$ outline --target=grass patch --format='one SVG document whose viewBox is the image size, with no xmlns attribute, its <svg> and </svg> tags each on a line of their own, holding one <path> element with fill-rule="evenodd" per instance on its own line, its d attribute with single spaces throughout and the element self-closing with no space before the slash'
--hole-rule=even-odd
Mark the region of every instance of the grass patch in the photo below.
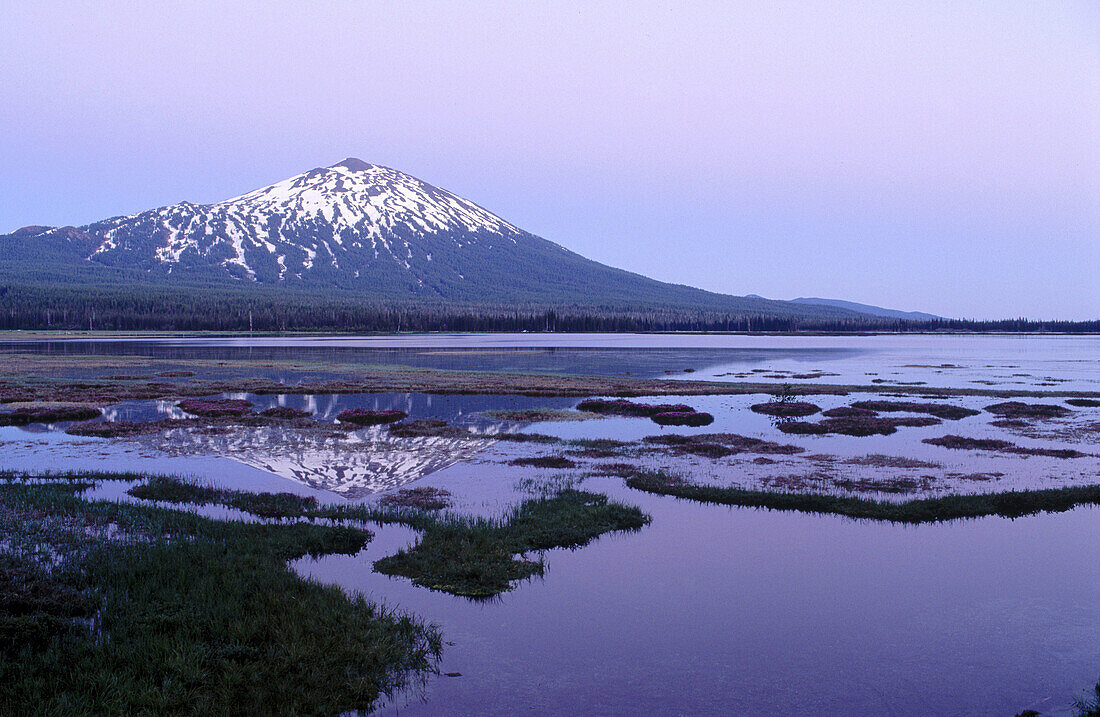
<svg viewBox="0 0 1100 717">
<path fill-rule="evenodd" d="M 269 418 L 282 419 L 298 419 L 307 418 L 313 415 L 312 412 L 306 410 L 283 406 L 277 406 L 262 410 L 259 415 Z"/>
<path fill-rule="evenodd" d="M 1009 401 L 986 406 L 985 411 L 1010 419 L 1046 419 L 1062 417 L 1072 414 L 1072 410 L 1060 405 L 1050 404 L 1032 404 L 1016 401 Z"/>
<path fill-rule="evenodd" d="M 343 411 L 337 415 L 337 421 L 360 426 L 371 426 L 397 422 L 403 420 L 409 415 L 405 412 L 395 409 L 384 409 L 380 410 L 358 408 Z"/>
<path fill-rule="evenodd" d="M 515 556 L 558 547 L 577 548 L 607 532 L 641 529 L 650 519 L 637 508 L 610 501 L 603 495 L 568 489 L 552 496 L 527 500 L 499 519 L 450 517 L 420 522 L 421 540 L 413 547 L 375 562 L 375 569 L 385 574 L 403 576 L 424 587 L 473 598 L 489 598 L 511 589 L 514 582 L 544 573 L 544 562 Z"/>
<path fill-rule="evenodd" d="M 452 495 L 449 491 L 432 486 L 422 486 L 411 488 L 403 488 L 393 493 L 387 493 L 378 500 L 379 505 L 391 508 L 409 508 L 430 511 L 439 510 L 450 507 Z"/>
<path fill-rule="evenodd" d="M 716 452 L 711 446 L 719 446 L 727 450 L 723 455 L 744 452 L 762 454 L 790 455 L 803 452 L 803 447 L 786 444 L 781 444 L 756 438 L 729 433 L 710 433 L 691 436 L 673 435 L 650 436 L 643 439 L 643 443 L 664 446 L 674 454 L 683 454 L 708 455 Z"/>
<path fill-rule="evenodd" d="M 446 438 L 470 438 L 477 437 L 466 428 L 450 425 L 446 421 L 438 419 L 419 419 L 412 421 L 391 423 L 388 430 L 390 435 L 403 438 L 441 437 Z"/>
<path fill-rule="evenodd" d="M 165 476 L 152 476 L 144 483 L 129 489 L 128 494 L 141 499 L 177 503 L 208 504 L 220 504 L 267 518 L 299 518 L 313 516 L 319 508 L 315 498 L 287 493 L 255 493 L 202 486 Z"/>
<path fill-rule="evenodd" d="M 660 425 L 700 427 L 708 425 L 712 423 L 714 419 L 710 413 L 692 411 L 675 411 L 663 412 L 652 415 L 650 419 L 654 422 Z"/>
<path fill-rule="evenodd" d="M 486 436 L 495 440 L 523 443 L 556 444 L 563 442 L 559 438 L 543 434 L 529 433 L 504 432 Z"/>
<path fill-rule="evenodd" d="M 652 404 L 640 403 L 622 399 L 609 400 L 605 399 L 590 399 L 578 403 L 577 410 L 602 415 L 610 415 L 634 417 L 651 417 L 658 414 L 671 412 L 682 413 L 689 413 L 694 412 L 693 408 L 684 404 Z"/>
<path fill-rule="evenodd" d="M 971 416 L 978 415 L 980 411 L 950 404 L 912 402 L 883 400 L 872 400 L 852 403 L 851 408 L 861 409 L 878 412 L 906 412 L 926 414 L 945 420 L 957 420 Z"/>
<path fill-rule="evenodd" d="M 862 437 L 873 435 L 892 435 L 899 426 L 922 427 L 938 424 L 940 419 L 930 416 L 903 417 L 901 418 L 859 414 L 825 418 L 816 423 L 794 421 L 779 424 L 777 428 L 782 432 L 790 434 L 813 435 L 838 434 Z"/>
<path fill-rule="evenodd" d="M 509 465 L 516 466 L 523 466 L 562 469 L 576 468 L 577 464 L 573 461 L 567 458 L 558 456 L 541 456 L 539 457 L 523 457 L 514 459 L 509 461 Z"/>
<path fill-rule="evenodd" d="M 1075 700 L 1075 707 L 1077 711 L 1077 717 L 1100 717 L 1100 682 L 1093 689 L 1090 694 L 1082 698 Z"/>
<path fill-rule="evenodd" d="M 1013 518 L 1043 512 L 1063 512 L 1078 506 L 1100 504 L 1100 485 L 973 495 L 955 495 L 898 502 L 879 501 L 862 498 L 808 493 L 786 493 L 694 484 L 661 471 L 640 471 L 626 478 L 627 485 L 637 490 L 708 503 L 804 512 L 842 515 L 851 518 L 906 523 L 926 523 L 994 515 Z"/>
<path fill-rule="evenodd" d="M 0 712 L 11 714 L 269 714 L 276 705 L 281 713 L 337 713 L 370 709 L 380 695 L 403 688 L 412 672 L 432 670 L 441 648 L 440 632 L 415 620 L 296 576 L 286 562 L 304 555 L 358 551 L 370 535 L 354 528 L 302 524 L 269 525 L 207 520 L 196 515 L 155 507 L 81 500 L 65 485 L 9 485 L 0 487 L 0 518 L 6 538 L 0 573 Z M 48 546 L 44 560 L 28 546 Z"/>
<path fill-rule="evenodd" d="M 48 406 L 23 406 L 10 412 L 0 413 L 0 426 L 19 426 L 37 423 L 52 423 L 68 421 L 86 421 L 101 416 L 100 408 L 82 405 L 50 405 Z"/>
<path fill-rule="evenodd" d="M 513 582 L 543 573 L 543 562 L 513 557 L 532 551 L 563 547 L 581 547 L 605 532 L 637 529 L 648 523 L 650 518 L 635 507 L 608 501 L 607 496 L 566 489 L 538 498 L 526 500 L 500 519 L 472 518 L 447 514 L 435 515 L 418 505 L 350 504 L 319 506 L 310 497 L 293 501 L 294 495 L 285 499 L 290 505 L 282 504 L 284 494 L 257 494 L 196 486 L 170 477 L 150 478 L 148 484 L 156 486 L 156 499 L 180 502 L 216 502 L 258 514 L 266 506 L 279 502 L 283 512 L 272 517 L 322 518 L 337 521 L 401 523 L 421 532 L 421 540 L 416 546 L 375 562 L 375 570 L 384 574 L 404 576 L 425 587 L 468 597 L 487 598 L 511 589 Z"/>
<path fill-rule="evenodd" d="M 821 410 L 819 406 L 808 402 L 790 401 L 770 401 L 770 402 L 755 404 L 750 406 L 751 411 L 762 414 L 777 417 L 802 417 L 814 414 Z"/>
<path fill-rule="evenodd" d="M 482 415 L 491 419 L 504 421 L 531 422 L 582 421 L 603 418 L 604 416 L 598 413 L 587 411 L 552 409 L 501 409 L 484 411 Z"/>
<path fill-rule="evenodd" d="M 251 412 L 252 403 L 242 399 L 213 399 L 191 398 L 180 401 L 177 405 L 181 410 L 192 415 L 207 417 L 218 417 L 241 416 Z"/>
<path fill-rule="evenodd" d="M 1084 457 L 1088 455 L 1072 449 L 1036 448 L 1019 446 L 1007 441 L 996 439 L 978 439 L 955 435 L 947 435 L 942 437 L 924 439 L 923 442 L 932 445 L 961 450 L 982 450 L 1023 455 L 1030 455 L 1051 457 L 1064 459 Z"/>
</svg>

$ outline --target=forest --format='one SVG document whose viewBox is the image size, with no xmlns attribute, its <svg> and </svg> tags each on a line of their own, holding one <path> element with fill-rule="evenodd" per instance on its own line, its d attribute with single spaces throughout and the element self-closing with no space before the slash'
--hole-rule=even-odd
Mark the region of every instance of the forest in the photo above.
<svg viewBox="0 0 1100 717">
<path fill-rule="evenodd" d="M 637 309 L 594 305 L 504 305 L 448 302 L 377 300 L 288 289 L 164 288 L 147 286 L 78 288 L 56 286 L 0 285 L 0 330 L 187 331 L 250 331 L 261 332 L 322 331 L 345 332 L 445 331 L 476 332 L 644 332 L 667 331 L 698 332 L 1036 332 L 1083 333 L 1100 332 L 1100 321 L 1040 321 L 1024 319 L 911 321 L 873 317 L 845 318 L 764 315 L 656 306 Z"/>
</svg>

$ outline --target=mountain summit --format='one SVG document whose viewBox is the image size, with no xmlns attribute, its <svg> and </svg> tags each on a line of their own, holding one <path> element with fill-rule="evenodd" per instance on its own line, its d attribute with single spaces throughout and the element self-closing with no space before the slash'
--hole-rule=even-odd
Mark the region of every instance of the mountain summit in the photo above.
<svg viewBox="0 0 1100 717">
<path fill-rule="evenodd" d="M 418 300 L 524 306 L 562 304 L 620 310 L 683 309 L 751 314 L 850 317 L 859 315 L 841 308 L 800 305 L 754 297 L 733 297 L 661 282 L 594 262 L 521 229 L 472 202 L 402 172 L 349 157 L 329 167 L 318 168 L 222 202 L 204 205 L 185 202 L 75 228 L 27 227 L 0 239 L 0 281 L 48 273 L 60 278 L 174 286 L 284 287 L 373 299 Z"/>
</svg>

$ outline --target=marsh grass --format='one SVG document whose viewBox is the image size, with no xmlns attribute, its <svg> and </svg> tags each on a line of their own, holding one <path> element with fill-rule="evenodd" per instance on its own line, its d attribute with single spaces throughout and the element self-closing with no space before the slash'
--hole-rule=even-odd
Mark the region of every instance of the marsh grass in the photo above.
<svg viewBox="0 0 1100 717">
<path fill-rule="evenodd" d="M 384 574 L 407 577 L 418 585 L 467 597 L 488 598 L 511 589 L 513 582 L 542 574 L 543 562 L 514 556 L 559 547 L 579 547 L 608 531 L 639 529 L 650 519 L 637 508 L 609 501 L 606 496 L 566 488 L 554 494 L 526 500 L 498 519 L 478 518 L 422 510 L 420 505 L 350 504 L 318 506 L 313 499 L 283 494 L 258 494 L 199 486 L 171 477 L 151 477 L 148 482 L 129 491 L 136 497 L 177 502 L 220 503 L 263 516 L 404 524 L 422 533 L 420 541 L 412 548 L 374 562 L 375 570 Z"/>
<path fill-rule="evenodd" d="M 336 713 L 369 709 L 380 695 L 402 688 L 416 673 L 433 670 L 442 646 L 438 629 L 334 589 L 301 579 L 288 568 L 287 561 L 306 555 L 358 552 L 370 534 L 355 528 L 304 524 L 274 525 L 209 520 L 190 513 L 139 505 L 84 501 L 72 492 L 82 484 L 72 481 L 65 485 L 0 485 L 0 507 L 8 542 L 0 568 L 0 712 L 7 714 L 202 714 Z M 50 546 L 52 560 L 43 561 L 11 548 L 12 542 Z"/>
<path fill-rule="evenodd" d="M 555 548 L 578 548 L 607 532 L 641 529 L 650 519 L 637 508 L 610 501 L 606 496 L 567 488 L 553 496 L 526 500 L 499 519 L 448 516 L 442 519 L 420 521 L 421 540 L 413 547 L 377 561 L 374 569 L 388 575 L 400 575 L 431 589 L 473 598 L 489 598 L 511 589 L 514 582 L 542 574 L 545 566 L 541 559 L 528 560 L 527 553 Z"/>
<path fill-rule="evenodd" d="M 819 406 L 808 402 L 775 400 L 764 403 L 750 405 L 750 411 L 776 417 L 802 417 L 814 414 L 821 410 Z"/>
<path fill-rule="evenodd" d="M 699 427 L 711 424 L 715 420 L 710 413 L 691 411 L 670 411 L 658 413 L 650 416 L 651 420 L 659 425 Z"/>
<path fill-rule="evenodd" d="M 49 403 L 40 405 L 26 405 L 9 412 L 0 412 L 0 426 L 21 426 L 36 423 L 50 423 L 72 421 L 84 421 L 98 417 L 101 413 L 100 409 L 92 406 Z"/>
<path fill-rule="evenodd" d="M 378 501 L 379 505 L 386 507 L 403 508 L 411 508 L 428 511 L 441 510 L 450 507 L 452 495 L 449 491 L 432 486 L 420 486 L 412 488 L 402 488 L 395 492 L 383 495 Z"/>
<path fill-rule="evenodd" d="M 804 448 L 795 445 L 781 444 L 757 438 L 728 433 L 712 433 L 708 434 L 682 435 L 678 434 L 650 436 L 642 439 L 642 444 L 661 447 L 674 455 L 691 454 L 712 457 L 718 457 L 742 452 L 764 454 L 791 455 L 804 452 Z"/>
<path fill-rule="evenodd" d="M 838 434 L 861 437 L 876 435 L 892 435 L 899 426 L 922 427 L 938 424 L 940 420 L 932 416 L 894 417 L 882 417 L 872 414 L 850 414 L 825 418 L 817 422 L 791 421 L 779 424 L 777 428 L 782 432 L 790 434 L 813 435 Z"/>
<path fill-rule="evenodd" d="M 1009 401 L 990 405 L 985 407 L 986 411 L 1008 419 L 1046 419 L 1062 417 L 1072 414 L 1072 410 L 1056 404 L 1030 404 L 1018 401 Z"/>
<path fill-rule="evenodd" d="M 574 410 L 550 409 L 499 409 L 483 411 L 482 415 L 490 419 L 506 421 L 527 422 L 557 422 L 590 420 L 604 418 L 605 416 L 594 412 Z"/>
<path fill-rule="evenodd" d="M 634 489 L 701 502 L 779 510 L 842 515 L 852 518 L 903 523 L 927 523 L 995 515 L 1013 518 L 1043 512 L 1063 512 L 1079 506 L 1100 504 L 1100 485 L 968 495 L 953 495 L 896 502 L 824 494 L 764 491 L 695 484 L 665 472 L 640 470 L 626 478 L 627 485 Z"/>
<path fill-rule="evenodd" d="M 453 438 L 475 438 L 480 437 L 465 428 L 451 425 L 441 419 L 417 419 L 419 420 L 397 422 L 389 424 L 388 433 L 394 437 L 405 438 L 440 437 Z"/>
<path fill-rule="evenodd" d="M 127 492 L 132 496 L 145 500 L 179 503 L 204 504 L 220 504 L 267 518 L 291 518 L 310 517 L 318 511 L 318 504 L 315 498 L 287 493 L 256 493 L 203 486 L 166 476 L 152 476 L 144 483 L 132 488 Z"/>
<path fill-rule="evenodd" d="M 573 461 L 567 458 L 560 456 L 538 456 L 534 457 L 523 457 L 514 459 L 509 461 L 509 465 L 515 466 L 534 467 L 561 469 L 569 469 L 574 468 L 578 465 Z"/>
<path fill-rule="evenodd" d="M 971 416 L 978 415 L 980 411 L 950 404 L 913 402 L 884 400 L 856 401 L 850 407 L 878 412 L 905 412 L 927 414 L 943 420 L 958 420 Z"/>
<path fill-rule="evenodd" d="M 1077 717 L 1100 717 L 1100 682 L 1090 692 L 1088 695 L 1075 701 L 1075 707 L 1077 711 Z"/>
<path fill-rule="evenodd" d="M 959 450 L 981 450 L 1022 455 L 1044 456 L 1065 459 L 1084 457 L 1088 455 L 1072 449 L 1022 447 L 1005 440 L 995 439 L 979 439 L 949 434 L 941 437 L 923 439 L 923 443 Z"/>
</svg>

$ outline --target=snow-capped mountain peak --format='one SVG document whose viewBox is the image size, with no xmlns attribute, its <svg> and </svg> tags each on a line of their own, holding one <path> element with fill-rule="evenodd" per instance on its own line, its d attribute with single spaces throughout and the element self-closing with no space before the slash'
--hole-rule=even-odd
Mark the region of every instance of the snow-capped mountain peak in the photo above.
<svg viewBox="0 0 1100 717">
<path fill-rule="evenodd" d="M 422 286 L 425 279 L 416 267 L 432 261 L 434 256 L 478 244 L 514 244 L 527 235 L 516 227 L 475 204 L 397 170 L 349 158 L 330 167 L 317 168 L 282 181 L 215 204 L 201 205 L 185 202 L 129 216 L 110 219 L 80 228 L 96 240 L 86 258 L 108 264 L 133 264 L 152 271 L 196 273 L 224 271 L 234 278 L 261 282 L 308 281 L 312 275 L 338 273 L 351 284 L 384 266 L 412 274 L 412 280 Z"/>
<path fill-rule="evenodd" d="M 318 168 L 277 183 L 219 203 L 212 206 L 244 214 L 300 214 L 318 216 L 329 222 L 343 226 L 354 226 L 362 222 L 369 226 L 392 228 L 403 224 L 426 232 L 459 231 L 487 231 L 499 234 L 520 233 L 519 229 L 472 203 L 397 170 L 350 157 L 328 168 Z"/>
</svg>

